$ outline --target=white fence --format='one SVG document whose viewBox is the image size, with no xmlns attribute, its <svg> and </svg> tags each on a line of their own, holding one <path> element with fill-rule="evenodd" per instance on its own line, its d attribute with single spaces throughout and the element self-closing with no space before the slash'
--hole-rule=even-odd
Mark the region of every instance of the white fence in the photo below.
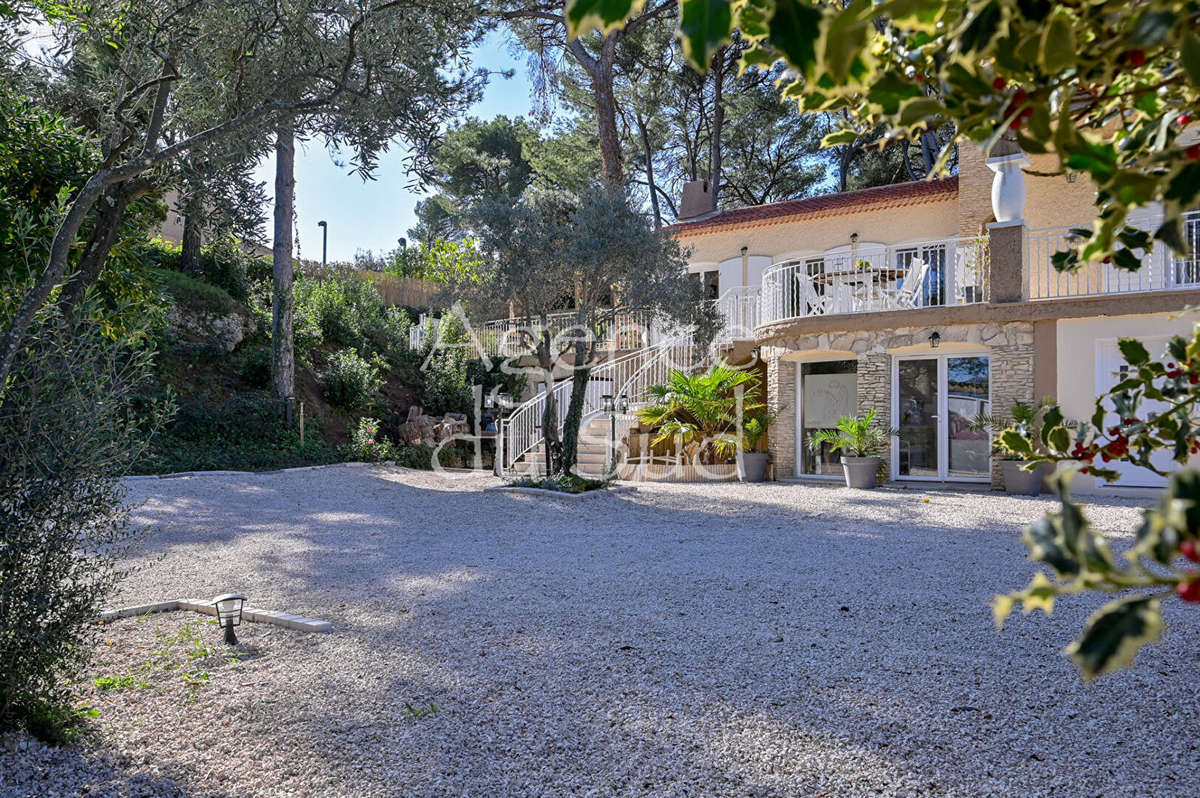
<svg viewBox="0 0 1200 798">
<path fill-rule="evenodd" d="M 940 239 L 895 246 L 865 245 L 847 253 L 818 255 L 777 264 L 764 271 L 758 323 L 764 324 L 787 319 L 839 314 L 900 310 L 924 307 L 981 303 L 987 299 L 988 258 L 987 237 Z"/>
</svg>

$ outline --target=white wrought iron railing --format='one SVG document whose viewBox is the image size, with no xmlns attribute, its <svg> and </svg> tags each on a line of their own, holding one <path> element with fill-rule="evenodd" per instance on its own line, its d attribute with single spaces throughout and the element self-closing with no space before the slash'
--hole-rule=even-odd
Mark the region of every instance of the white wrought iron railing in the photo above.
<svg viewBox="0 0 1200 798">
<path fill-rule="evenodd" d="M 725 320 L 723 328 L 716 338 L 719 343 L 729 343 L 734 341 L 754 339 L 754 330 L 760 324 L 761 290 L 759 286 L 741 286 L 727 290 L 717 301 L 717 306 Z"/>
<path fill-rule="evenodd" d="M 627 353 L 592 367 L 585 395 L 581 426 L 603 411 L 603 396 L 625 397 L 633 409 L 644 401 L 650 386 L 663 382 L 671 369 L 692 367 L 695 351 L 691 332 L 683 332 L 647 348 Z M 502 426 L 500 462 L 507 473 L 526 455 L 545 443 L 542 425 L 549 394 L 554 397 L 556 408 L 554 423 L 560 432 L 565 420 L 572 392 L 571 380 L 567 378 L 554 384 L 548 393 L 544 388 L 535 396 L 517 407 L 504 421 Z"/>
<path fill-rule="evenodd" d="M 939 239 L 894 246 L 864 245 L 846 253 L 819 255 L 778 263 L 763 272 L 758 325 L 787 319 L 839 314 L 899 310 L 936 306 L 972 304 L 987 301 L 988 247 L 987 237 Z"/>
<path fill-rule="evenodd" d="M 1200 211 L 1191 211 L 1184 216 L 1184 235 L 1187 251 L 1178 254 L 1160 243 L 1149 253 L 1135 251 L 1140 257 L 1140 267 L 1135 271 L 1118 268 L 1114 263 L 1094 262 L 1084 264 L 1072 272 L 1059 272 L 1051 261 L 1055 253 L 1069 248 L 1079 242 L 1072 229 L 1086 229 L 1087 225 L 1052 228 L 1032 231 L 1026 236 L 1025 259 L 1026 268 L 1025 297 L 1031 300 L 1040 300 L 1200 288 Z M 1135 225 L 1149 231 L 1158 225 L 1156 214 L 1144 214 L 1130 220 Z"/>
<path fill-rule="evenodd" d="M 612 313 L 606 320 L 588 332 L 596 338 L 600 351 L 621 351 L 646 348 L 661 339 L 661 331 L 655 326 L 653 314 L 648 311 L 633 309 L 620 309 L 601 313 Z M 531 351 L 532 343 L 544 331 L 541 319 L 508 318 L 488 321 L 476 328 L 476 333 L 485 352 L 492 356 L 508 357 Z M 578 317 L 575 311 L 562 311 L 547 316 L 544 326 L 553 338 L 566 334 L 571 335 L 578 327 Z"/>
</svg>

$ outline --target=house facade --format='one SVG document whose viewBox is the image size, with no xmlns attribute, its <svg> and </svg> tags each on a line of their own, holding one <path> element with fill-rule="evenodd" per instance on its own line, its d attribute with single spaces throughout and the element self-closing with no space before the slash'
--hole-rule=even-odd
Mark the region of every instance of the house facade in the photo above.
<svg viewBox="0 0 1200 798">
<path fill-rule="evenodd" d="M 1072 276 L 1057 273 L 1050 257 L 1070 242 L 1070 228 L 1089 227 L 1094 216 L 1094 187 L 1083 177 L 1058 176 L 1053 156 L 1028 157 L 1012 146 L 990 158 L 971 145 L 961 147 L 958 176 L 701 215 L 675 224 L 674 233 L 691 251 L 689 269 L 702 277 L 744 339 L 753 339 L 766 363 L 769 404 L 777 415 L 769 433 L 776 477 L 833 478 L 841 473 L 833 452 L 809 450 L 807 439 L 842 416 L 875 410 L 881 423 L 900 430 L 886 458 L 889 478 L 904 481 L 1000 483 L 1000 471 L 990 457 L 990 438 L 968 423 L 981 413 L 1004 417 L 1015 402 L 1055 397 L 1069 418 L 1090 418 L 1096 395 L 1113 384 L 1122 363 L 1115 344 L 1119 337 L 1137 336 L 1159 353 L 1170 335 L 1189 334 L 1194 320 L 1177 312 L 1200 301 L 1200 214 L 1189 214 L 1185 229 L 1191 252 L 1177 254 L 1161 248 L 1146 255 L 1140 272 L 1122 272 L 1106 264 L 1089 264 Z M 1161 484 L 1161 476 L 1132 467 L 1115 489 L 1081 475 L 1077 489 L 1104 491 Z M 1149 230 L 1155 227 L 1156 210 L 1146 208 L 1133 221 Z"/>
</svg>

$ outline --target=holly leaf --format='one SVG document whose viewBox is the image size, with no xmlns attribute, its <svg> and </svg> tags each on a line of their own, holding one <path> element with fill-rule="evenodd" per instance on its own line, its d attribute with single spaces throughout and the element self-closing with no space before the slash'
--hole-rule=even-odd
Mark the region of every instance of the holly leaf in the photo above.
<svg viewBox="0 0 1200 798">
<path fill-rule="evenodd" d="M 679 38 L 684 57 L 699 71 L 704 72 L 719 48 L 730 42 L 733 27 L 732 9 L 728 0 L 682 0 L 679 29 Z"/>
<path fill-rule="evenodd" d="M 1200 89 L 1200 38 L 1192 33 L 1186 33 L 1181 41 L 1180 55 L 1181 63 L 1192 85 Z"/>
<path fill-rule="evenodd" d="M 771 18 L 769 42 L 783 54 L 791 66 L 802 74 L 808 74 L 816 59 L 816 44 L 820 36 L 822 15 L 819 10 L 798 0 L 777 0 L 774 13 Z M 699 2 L 702 0 L 685 0 L 689 2 Z"/>
<path fill-rule="evenodd" d="M 1073 65 L 1076 57 L 1075 35 L 1073 22 L 1068 11 L 1060 7 L 1055 12 L 1044 29 L 1039 48 L 1039 60 L 1048 74 L 1055 74 Z"/>
<path fill-rule="evenodd" d="M 568 37 L 572 39 L 595 30 L 605 34 L 624 26 L 627 19 L 641 11 L 644 5 L 644 0 L 566 0 L 565 15 Z"/>
<path fill-rule="evenodd" d="M 1150 354 L 1142 342 L 1134 338 L 1122 338 L 1118 340 L 1118 348 L 1121 353 L 1124 360 L 1129 364 L 1133 366 L 1139 366 L 1150 361 Z"/>
<path fill-rule="evenodd" d="M 1080 639 L 1067 646 L 1066 653 L 1079 667 L 1085 682 L 1130 665 L 1138 652 L 1145 644 L 1158 641 L 1164 628 L 1161 613 L 1161 600 L 1150 597 L 1126 597 L 1106 604 L 1090 617 Z"/>
</svg>

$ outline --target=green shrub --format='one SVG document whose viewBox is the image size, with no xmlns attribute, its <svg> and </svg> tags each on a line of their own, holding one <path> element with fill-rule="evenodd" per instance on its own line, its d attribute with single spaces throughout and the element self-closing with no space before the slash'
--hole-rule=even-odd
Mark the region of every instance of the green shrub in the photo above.
<svg viewBox="0 0 1200 798">
<path fill-rule="evenodd" d="M 268 347 L 257 346 L 245 349 L 236 362 L 236 370 L 240 377 L 251 387 L 263 389 L 271 386 L 271 353 Z"/>
<path fill-rule="evenodd" d="M 239 305 L 229 293 L 220 287 L 207 283 L 177 271 L 160 270 L 155 273 L 165 291 L 180 305 L 193 311 L 223 315 L 227 315 L 236 311 Z"/>
<path fill-rule="evenodd" d="M 182 398 L 174 420 L 155 440 L 149 453 L 136 466 L 138 473 L 174 473 L 184 471 L 223 470 L 265 470 L 335 462 L 339 459 L 336 452 L 325 443 L 318 419 L 310 417 L 307 421 L 305 443 L 301 446 L 298 428 L 285 426 L 279 402 L 267 391 L 244 391 L 221 401 L 198 396 Z"/>
<path fill-rule="evenodd" d="M 0 731 L 21 727 L 55 743 L 71 737 L 80 709 L 71 703 L 71 681 L 94 649 L 95 617 L 131 567 L 128 563 L 143 538 L 140 530 L 131 526 L 126 492 L 119 480 L 169 415 L 170 404 L 155 404 L 142 414 L 134 412 L 150 380 L 151 353 L 105 337 L 82 313 L 75 325 L 47 310 L 36 321 L 19 352 L 0 409 Z"/>
<path fill-rule="evenodd" d="M 326 367 L 322 374 L 323 385 L 326 398 L 335 406 L 347 410 L 363 409 L 375 400 L 383 383 L 377 363 L 369 362 L 352 349 L 337 351 L 330 356 Z"/>
<path fill-rule="evenodd" d="M 408 334 L 412 324 L 411 317 L 406 310 L 387 306 L 373 285 L 349 274 L 318 279 L 305 277 L 296 282 L 295 295 L 294 324 L 298 331 L 302 325 L 306 328 L 303 337 L 297 332 L 297 351 L 307 352 L 325 342 L 379 356 L 394 366 L 402 364 L 408 356 Z M 311 333 L 314 327 L 319 333 L 319 338 Z"/>
<path fill-rule="evenodd" d="M 473 401 L 472 385 L 469 379 L 469 366 L 473 353 L 464 345 L 470 343 L 470 339 L 461 320 L 457 316 L 449 314 L 442 318 L 435 334 L 427 334 L 422 344 L 425 355 L 423 362 L 425 381 L 422 403 L 428 413 L 435 415 L 441 415 L 447 412 L 468 413 L 472 411 Z"/>
</svg>

